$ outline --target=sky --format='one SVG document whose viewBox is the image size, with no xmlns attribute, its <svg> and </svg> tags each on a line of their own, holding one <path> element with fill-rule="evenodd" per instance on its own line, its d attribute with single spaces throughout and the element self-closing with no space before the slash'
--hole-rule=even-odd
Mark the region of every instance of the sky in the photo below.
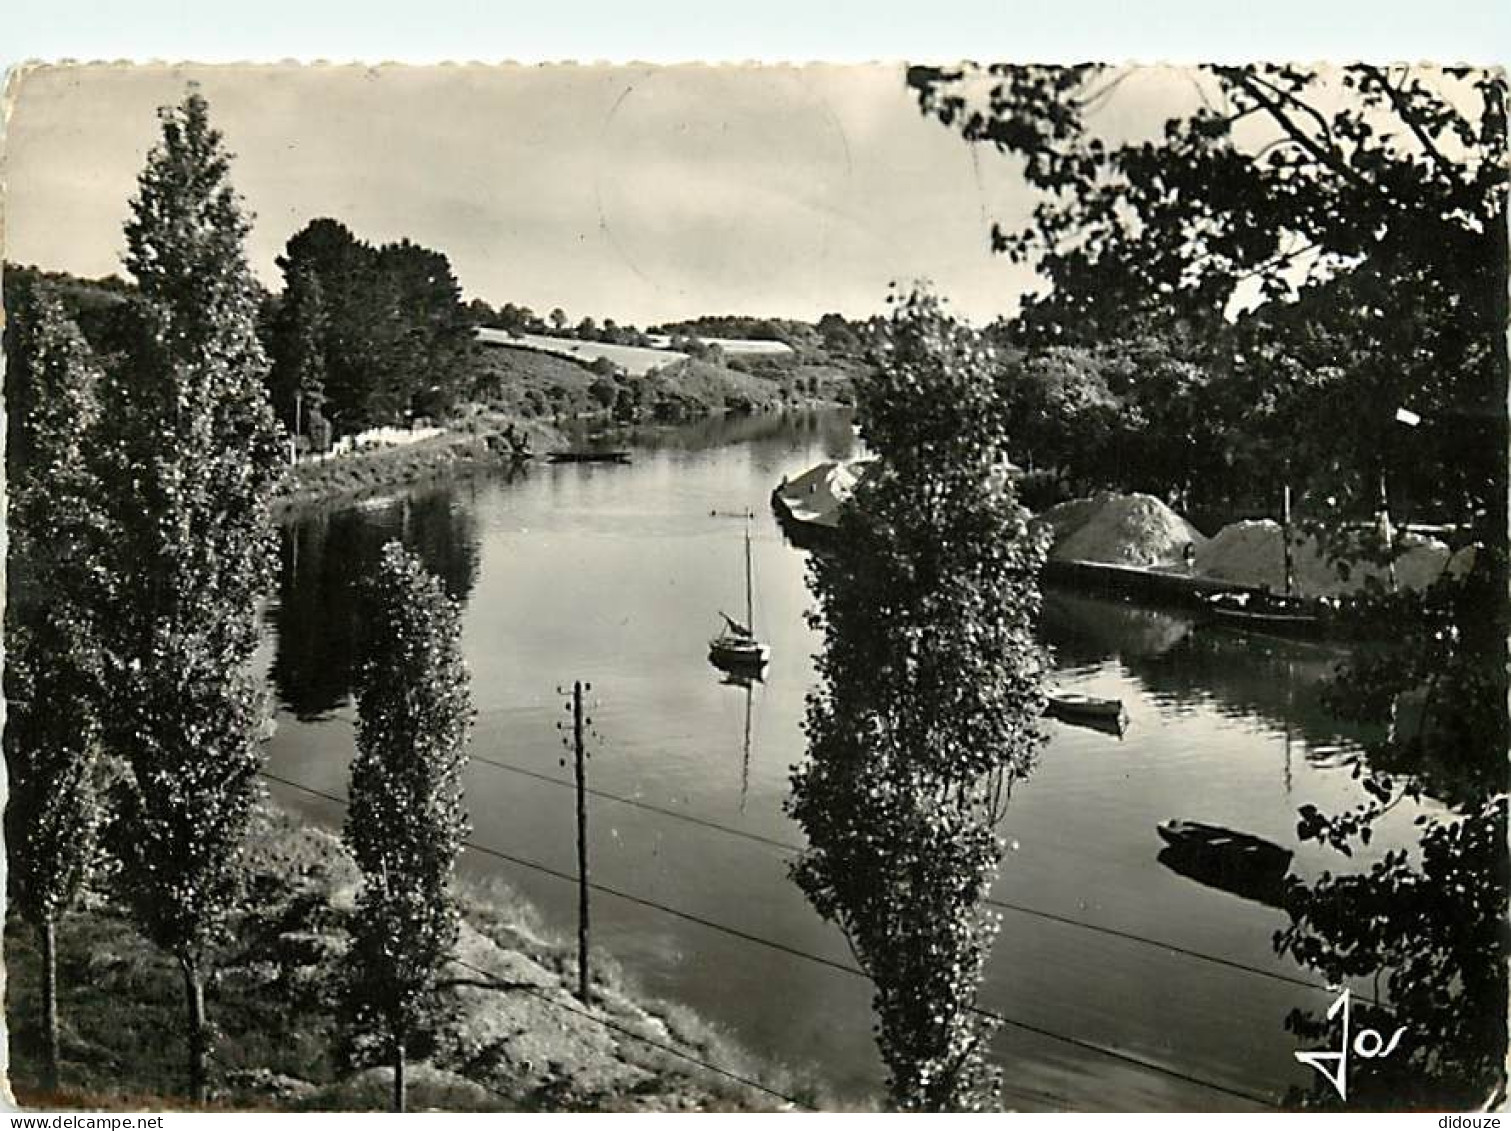
<svg viewBox="0 0 1511 1131">
<path fill-rule="evenodd" d="M 643 325 L 710 312 L 815 318 L 828 310 L 859 317 L 881 310 L 891 281 L 928 280 L 963 316 L 981 321 L 1012 310 L 1033 273 L 989 252 L 990 222 L 1021 223 L 1032 203 L 1012 159 L 973 147 L 917 110 L 897 64 L 847 67 L 156 67 L 55 67 L 29 71 L 17 86 L 7 142 L 6 259 L 93 277 L 121 270 L 122 224 L 146 152 L 157 136 L 156 106 L 179 100 L 191 81 L 199 85 L 235 159 L 231 178 L 256 220 L 248 248 L 255 271 L 271 287 L 282 285 L 274 260 L 291 234 L 315 217 L 333 216 L 373 243 L 407 237 L 447 253 L 467 296 Z"/>
<path fill-rule="evenodd" d="M 831 310 L 859 318 L 883 310 L 889 284 L 927 281 L 961 315 L 978 324 L 1014 311 L 1036 276 L 988 250 L 992 221 L 1011 229 L 1025 224 L 1036 198 L 1021 181 L 1017 159 L 967 142 L 919 112 L 897 64 L 723 66 L 622 65 L 266 66 L 41 66 L 12 78 L 5 158 L 5 259 L 92 277 L 121 271 L 122 229 L 137 174 L 159 131 L 154 111 L 197 84 L 236 158 L 231 178 L 255 219 L 248 252 L 255 271 L 272 289 L 282 287 L 275 260 L 289 237 L 316 217 L 334 217 L 374 244 L 404 238 L 446 253 L 467 297 L 642 325 L 719 312 L 814 319 Z M 1098 131 L 1114 139 L 1156 135 L 1165 117 L 1192 109 L 1200 95 L 1194 72 L 1175 66 L 1135 70 L 1098 112 Z"/>
</svg>

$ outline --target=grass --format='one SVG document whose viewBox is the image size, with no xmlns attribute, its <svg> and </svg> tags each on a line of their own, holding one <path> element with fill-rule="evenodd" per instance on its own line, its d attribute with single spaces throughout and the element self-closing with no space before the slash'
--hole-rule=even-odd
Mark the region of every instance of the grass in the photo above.
<svg viewBox="0 0 1511 1131">
<path fill-rule="evenodd" d="M 483 975 L 454 967 L 446 994 L 446 1016 L 432 1057 L 411 1067 L 411 1098 L 415 1110 L 767 1110 L 781 1105 L 773 1097 L 696 1066 L 692 1057 L 754 1079 L 781 1093 L 817 1098 L 817 1091 L 790 1072 L 761 1063 L 689 1011 L 664 1003 L 646 1003 L 611 957 L 594 952 L 594 1005 L 589 1018 L 568 991 L 576 973 L 573 947 L 549 935 L 532 907 L 503 882 L 464 880 L 457 891 L 465 922 L 459 950 Z M 230 1110 L 381 1110 L 390 1102 L 387 1069 L 352 1070 L 339 1060 L 335 992 L 358 875 L 333 834 L 301 823 L 279 809 L 260 809 L 248 844 L 249 892 L 205 993 L 213 1033 L 210 1106 Z M 12 1085 L 19 1100 L 32 1107 L 181 1108 L 186 1081 L 182 980 L 175 964 L 140 937 L 129 917 L 98 889 L 59 927 L 59 976 L 63 1091 L 40 1094 L 39 961 L 33 934 L 15 919 L 6 922 L 5 949 Z M 685 1055 L 628 1038 L 634 1033 Z"/>
<path fill-rule="evenodd" d="M 592 397 L 590 390 L 597 376 L 580 363 L 546 353 L 516 347 L 486 346 L 479 349 L 476 388 L 494 409 L 524 419 L 567 417 L 603 410 L 601 403 Z"/>
</svg>

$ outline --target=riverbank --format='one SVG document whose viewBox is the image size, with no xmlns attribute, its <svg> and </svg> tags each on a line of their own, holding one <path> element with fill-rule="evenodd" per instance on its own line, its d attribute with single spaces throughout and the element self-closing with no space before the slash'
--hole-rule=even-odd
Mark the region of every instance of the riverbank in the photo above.
<svg viewBox="0 0 1511 1131">
<path fill-rule="evenodd" d="M 484 412 L 450 426 L 441 434 L 407 444 L 393 445 L 322 459 L 306 459 L 292 467 L 273 506 L 274 520 L 287 520 L 316 507 L 359 502 L 366 497 L 444 478 L 457 478 L 518 465 L 504 436 L 508 429 L 534 455 L 527 463 L 542 463 L 549 452 L 601 442 L 605 436 L 616 442 L 670 433 L 722 417 L 759 419 L 792 411 L 811 411 L 841 407 L 838 400 L 804 398 L 781 408 L 752 413 L 732 413 L 712 408 L 678 422 L 619 424 L 605 414 L 589 414 L 567 421 L 515 417 Z"/>
<path fill-rule="evenodd" d="M 303 460 L 292 467 L 274 504 L 274 518 L 282 520 L 314 506 L 357 501 L 374 493 L 414 485 L 433 478 L 461 476 L 509 466 L 513 458 L 503 438 L 506 429 L 512 428 L 516 436 L 522 436 L 529 451 L 540 454 L 566 445 L 565 433 L 550 421 L 513 419 L 485 413 L 448 428 L 440 435 L 405 444 L 386 446 L 350 454 Z"/>
<path fill-rule="evenodd" d="M 411 1110 L 486 1111 L 634 1111 L 783 1110 L 791 1105 L 745 1080 L 813 1104 L 813 1092 L 785 1071 L 758 1063 L 687 1009 L 642 999 L 607 956 L 594 955 L 593 1006 L 575 999 L 575 950 L 546 934 L 533 910 L 500 882 L 478 886 L 460 883 L 461 939 L 444 990 L 449 1019 L 431 1055 L 410 1068 Z M 336 837 L 268 804 L 258 811 L 248 846 L 251 898 L 232 926 L 230 945 L 206 991 L 207 1010 L 217 1033 L 211 1071 L 213 1107 L 223 1110 L 384 1110 L 390 1096 L 391 1072 L 383 1067 L 349 1073 L 339 1063 L 333 993 L 359 878 Z M 184 1062 L 181 979 L 173 962 L 142 939 L 122 909 L 96 891 L 60 926 L 58 955 L 63 1091 L 50 1096 L 38 1092 L 39 959 L 32 933 L 11 919 L 5 937 L 11 1087 L 20 1103 L 31 1108 L 181 1108 Z"/>
</svg>

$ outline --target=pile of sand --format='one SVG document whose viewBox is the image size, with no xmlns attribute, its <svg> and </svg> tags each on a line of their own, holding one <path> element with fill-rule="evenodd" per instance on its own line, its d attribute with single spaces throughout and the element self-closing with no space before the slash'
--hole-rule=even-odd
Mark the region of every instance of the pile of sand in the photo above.
<svg viewBox="0 0 1511 1131">
<path fill-rule="evenodd" d="M 1195 527 L 1152 495 L 1102 492 L 1088 499 L 1071 500 L 1046 510 L 1039 518 L 1052 529 L 1052 558 L 1137 566 L 1180 566 L 1187 546 L 1194 545 L 1199 553 L 1206 539 Z"/>
<path fill-rule="evenodd" d="M 1197 546 L 1196 574 L 1209 578 L 1284 591 L 1284 550 L 1280 525 L 1269 519 L 1240 521 L 1226 526 L 1211 539 Z M 1307 596 L 1338 596 L 1362 591 L 1371 577 L 1383 587 L 1389 588 L 1389 572 L 1385 566 L 1363 561 L 1330 562 L 1316 536 L 1292 533 L 1293 577 L 1297 593 Z M 1424 589 L 1441 575 L 1450 555 L 1446 546 L 1438 540 L 1407 532 L 1401 537 L 1402 551 L 1394 562 L 1397 586 L 1407 589 Z"/>
</svg>

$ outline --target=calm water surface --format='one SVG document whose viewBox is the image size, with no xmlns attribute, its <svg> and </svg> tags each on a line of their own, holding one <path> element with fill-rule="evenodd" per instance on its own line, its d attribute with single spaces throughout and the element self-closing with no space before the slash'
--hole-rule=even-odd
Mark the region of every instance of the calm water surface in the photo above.
<svg viewBox="0 0 1511 1131">
<path fill-rule="evenodd" d="M 269 614 L 268 662 L 282 707 L 269 770 L 313 788 L 344 795 L 352 744 L 353 587 L 388 537 L 403 536 L 465 605 L 465 644 L 479 713 L 467 786 L 476 843 L 566 872 L 575 871 L 573 797 L 557 722 L 567 719 L 557 688 L 579 678 L 593 684 L 592 787 L 734 831 L 594 797 L 590 817 L 593 878 L 614 888 L 815 956 L 851 963 L 845 941 L 813 912 L 785 872 L 801 833 L 782 813 L 789 769 L 804 753 L 800 723 L 818 638 L 805 626 L 804 554 L 784 541 L 766 502 L 775 481 L 854 448 L 847 419 L 835 413 L 709 423 L 638 446 L 632 466 L 541 465 L 522 475 L 431 487 L 307 517 L 285 529 L 282 595 Z M 1054 723 L 1038 769 L 1016 789 L 1002 831 L 1010 846 L 993 894 L 1003 919 L 980 1002 L 1014 1020 L 994 1039 L 1011 1107 L 1141 1109 L 1246 1108 L 1246 1101 L 1186 1077 L 1272 1098 L 1309 1078 L 1282 1023 L 1292 1007 L 1325 1008 L 1332 995 L 1285 980 L 1310 978 L 1270 949 L 1282 913 L 1184 878 L 1159 864 L 1156 822 L 1176 815 L 1230 825 L 1297 848 L 1295 870 L 1311 876 L 1339 862 L 1294 841 L 1295 809 L 1305 802 L 1340 810 L 1358 796 L 1344 762 L 1358 740 L 1323 712 L 1316 687 L 1336 657 L 1315 647 L 1250 641 L 1114 602 L 1050 592 L 1042 632 L 1055 651 L 1059 687 L 1124 699 L 1133 721 L 1125 739 Z M 688 1004 L 756 1052 L 812 1073 L 845 1102 L 874 1103 L 884 1075 L 871 1033 L 870 986 L 862 979 L 646 906 L 599 894 L 593 904 L 595 939 L 650 993 Z M 742 607 L 743 509 L 753 509 L 757 630 L 775 649 L 765 683 L 747 690 L 724 683 L 705 657 L 720 611 Z M 471 852 L 467 868 L 523 890 L 565 936 L 575 925 L 575 888 L 554 877 Z M 339 822 L 337 807 L 277 786 L 279 798 L 322 822 Z M 1411 815 L 1401 810 L 1375 848 L 1406 844 Z M 1105 1056 L 1088 1045 L 1112 1049 L 1168 1072 Z"/>
</svg>

